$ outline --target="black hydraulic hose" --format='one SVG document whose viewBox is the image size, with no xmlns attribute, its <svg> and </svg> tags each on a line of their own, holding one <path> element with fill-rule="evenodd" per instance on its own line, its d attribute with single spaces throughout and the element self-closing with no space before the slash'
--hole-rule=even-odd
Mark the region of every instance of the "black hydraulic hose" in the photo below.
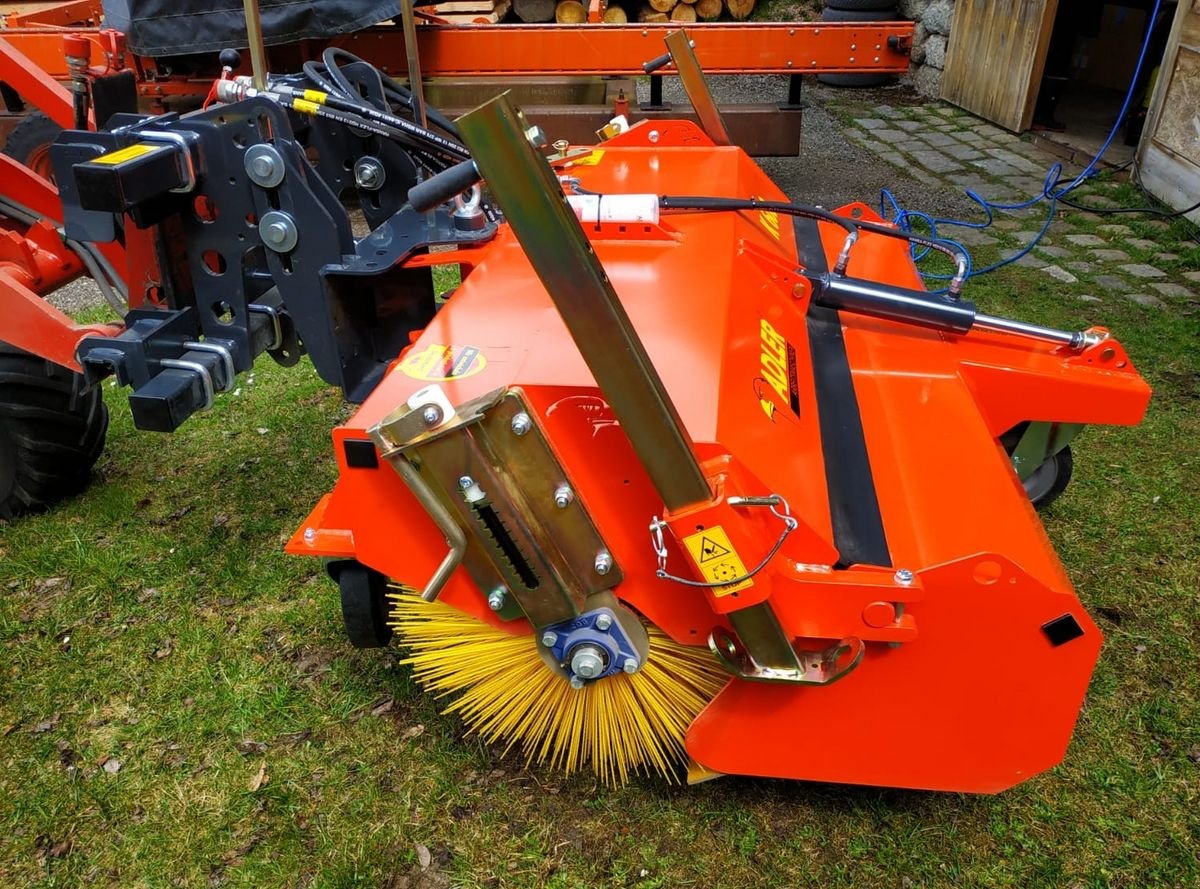
<svg viewBox="0 0 1200 889">
<path fill-rule="evenodd" d="M 665 210 L 671 209 L 709 211 L 765 210 L 788 215 L 809 218 L 838 225 L 848 231 L 847 248 L 852 247 L 860 230 L 914 243 L 942 253 L 954 260 L 958 268 L 958 273 L 950 288 L 951 296 L 957 297 L 966 275 L 966 256 L 938 241 L 882 224 L 861 220 L 850 220 L 821 208 L 787 202 L 764 201 L 752 198 L 723 198 L 692 196 L 663 196 L 659 197 L 660 207 Z M 838 273 L 845 272 L 846 247 L 838 260 Z"/>
<path fill-rule="evenodd" d="M 380 71 L 355 54 L 339 47 L 327 47 L 322 56 L 325 71 L 337 86 L 333 89 L 328 88 L 334 85 L 319 75 L 314 76 L 315 64 L 313 70 L 306 66 L 304 70 L 306 74 L 321 84 L 321 88 L 346 100 L 362 106 L 378 109 L 361 96 L 356 88 L 341 72 L 338 59 L 350 63 L 360 62 L 371 67 L 377 77 L 381 92 L 388 98 L 394 97 L 407 108 L 412 109 L 412 93 L 390 76 Z M 426 118 L 457 139 L 459 134 L 453 122 L 435 108 L 426 107 Z"/>
<path fill-rule="evenodd" d="M 450 163 L 455 163 L 470 157 L 467 149 L 455 142 L 400 118 L 384 114 L 368 107 L 356 107 L 335 96 L 323 94 L 316 100 L 304 97 L 305 91 L 280 85 L 273 88 L 275 92 L 290 100 L 289 106 L 298 112 L 312 115 L 364 130 L 403 143 L 406 147 L 419 149 L 423 153 L 442 158 Z"/>
<path fill-rule="evenodd" d="M 811 207 L 782 202 L 766 201 L 757 199 L 661 195 L 659 199 L 660 208 L 666 210 L 722 211 L 765 210 L 828 222 L 844 228 L 848 234 L 856 234 L 860 223 L 842 217 L 817 207 Z"/>
</svg>

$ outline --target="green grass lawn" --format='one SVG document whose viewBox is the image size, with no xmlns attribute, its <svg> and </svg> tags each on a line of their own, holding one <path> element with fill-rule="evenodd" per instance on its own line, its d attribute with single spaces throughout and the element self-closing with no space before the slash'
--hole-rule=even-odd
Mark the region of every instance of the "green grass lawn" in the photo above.
<svg viewBox="0 0 1200 889">
<path fill-rule="evenodd" d="M 999 796 L 980 797 L 727 778 L 688 789 L 645 779 L 613 791 L 588 778 L 530 772 L 472 741 L 417 690 L 393 651 L 354 652 L 343 640 L 336 594 L 315 561 L 284 556 L 281 545 L 335 478 L 327 432 L 347 410 L 306 364 L 288 371 L 263 361 L 241 389 L 170 437 L 134 432 L 122 392 L 105 388 L 114 421 L 93 488 L 53 511 L 0 529 L 0 886 L 206 887 L 683 886 L 930 887 L 934 886 L 1179 887 L 1200 884 L 1200 638 L 1200 359 L 1198 306 L 1175 300 L 1167 313 L 1110 297 L 1100 304 L 1076 300 L 1084 285 L 1065 286 L 1036 271 L 1012 266 L 969 287 L 983 310 L 1071 328 L 1102 322 L 1117 332 L 1156 391 L 1148 418 L 1139 429 L 1088 429 L 1076 445 L 1076 481 L 1044 517 L 1058 551 L 1108 638 L 1065 764 Z"/>
</svg>

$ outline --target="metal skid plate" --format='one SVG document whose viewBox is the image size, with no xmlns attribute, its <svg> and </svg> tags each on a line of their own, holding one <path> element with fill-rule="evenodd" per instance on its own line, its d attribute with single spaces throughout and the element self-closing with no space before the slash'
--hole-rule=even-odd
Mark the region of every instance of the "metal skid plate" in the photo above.
<svg viewBox="0 0 1200 889">
<path fill-rule="evenodd" d="M 420 427 L 424 406 L 399 410 L 371 431 L 388 460 L 406 459 L 465 532 L 468 540 L 463 563 L 485 596 L 501 590 L 499 614 L 510 619 L 524 614 L 537 628 L 580 615 L 589 596 L 615 586 L 623 576 L 608 554 L 605 544 L 519 389 L 495 391 L 463 405 L 430 429 Z M 566 502 L 556 501 L 556 494 L 565 486 L 573 492 Z"/>
</svg>

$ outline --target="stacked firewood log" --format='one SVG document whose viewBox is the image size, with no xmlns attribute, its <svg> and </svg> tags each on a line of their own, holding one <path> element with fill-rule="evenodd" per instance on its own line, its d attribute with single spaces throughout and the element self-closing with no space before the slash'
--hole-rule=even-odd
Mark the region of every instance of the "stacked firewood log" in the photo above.
<svg viewBox="0 0 1200 889">
<path fill-rule="evenodd" d="M 756 0 L 621 0 L 610 0 L 604 14 L 604 22 L 609 24 L 678 22 L 682 24 L 716 20 L 726 11 L 734 20 L 746 20 L 754 9 Z M 529 23 L 556 21 L 561 24 L 576 24 L 587 22 L 588 0 L 512 0 L 512 8 L 518 20 Z"/>
</svg>

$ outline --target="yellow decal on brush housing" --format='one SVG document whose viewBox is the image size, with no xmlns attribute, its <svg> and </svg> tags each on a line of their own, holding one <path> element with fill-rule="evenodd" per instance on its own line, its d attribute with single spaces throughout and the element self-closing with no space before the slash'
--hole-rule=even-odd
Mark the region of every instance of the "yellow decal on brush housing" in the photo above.
<svg viewBox="0 0 1200 889">
<path fill-rule="evenodd" d="M 721 526 L 714 526 L 684 538 L 683 542 L 705 581 L 712 583 L 734 580 L 747 574 L 746 567 L 735 550 L 728 536 Z M 716 588 L 712 591 L 714 596 L 721 597 L 752 586 L 754 581 L 748 578 L 740 582 Z"/>
<path fill-rule="evenodd" d="M 481 372 L 486 366 L 486 358 L 478 348 L 473 346 L 458 346 L 435 343 L 405 357 L 400 364 L 400 370 L 408 376 L 418 380 L 436 382 L 464 378 Z"/>
</svg>

